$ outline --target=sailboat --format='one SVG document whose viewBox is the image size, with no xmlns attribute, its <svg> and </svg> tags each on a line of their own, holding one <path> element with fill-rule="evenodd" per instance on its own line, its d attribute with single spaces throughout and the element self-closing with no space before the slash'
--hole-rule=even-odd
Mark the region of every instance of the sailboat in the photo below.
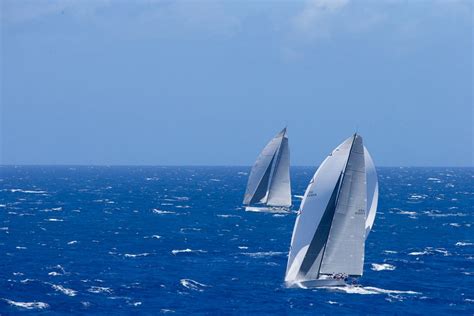
<svg viewBox="0 0 474 316">
<path fill-rule="evenodd" d="M 246 211 L 263 212 L 289 212 L 291 205 L 291 192 L 289 166 L 290 157 L 287 132 L 285 127 L 282 131 L 277 134 L 265 147 L 258 157 L 251 170 L 243 202 Z"/>
<path fill-rule="evenodd" d="M 378 182 L 374 163 L 369 153 L 363 144 L 363 140 L 360 135 L 354 134 L 337 147 L 323 162 L 314 175 L 307 188 L 298 213 L 293 232 L 285 279 L 286 285 L 290 287 L 311 287 L 344 286 L 349 279 L 362 276 L 364 263 L 365 241 L 372 228 L 375 218 L 378 200 Z"/>
</svg>

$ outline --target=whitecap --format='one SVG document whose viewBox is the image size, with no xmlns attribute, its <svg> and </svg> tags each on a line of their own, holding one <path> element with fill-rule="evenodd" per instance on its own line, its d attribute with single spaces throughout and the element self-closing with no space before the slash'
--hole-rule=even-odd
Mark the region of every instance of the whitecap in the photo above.
<svg viewBox="0 0 474 316">
<path fill-rule="evenodd" d="M 105 293 L 109 294 L 113 293 L 113 290 L 110 288 L 106 287 L 92 286 L 86 291 L 93 293 Z"/>
<path fill-rule="evenodd" d="M 218 214 L 215 216 L 223 218 L 240 218 L 242 217 L 238 215 L 228 214 Z"/>
<path fill-rule="evenodd" d="M 124 257 L 131 258 L 141 257 L 151 255 L 148 253 L 144 253 L 134 254 L 130 254 L 126 253 L 128 254 L 124 254 Z"/>
<path fill-rule="evenodd" d="M 442 248 L 438 248 L 433 250 L 436 252 L 441 253 L 445 256 L 449 256 L 451 255 L 446 249 Z"/>
<path fill-rule="evenodd" d="M 428 211 L 424 211 L 423 213 L 431 217 L 463 217 L 467 216 L 467 214 L 459 212 L 455 213 L 441 213 L 440 211 L 436 210 L 432 210 Z"/>
<path fill-rule="evenodd" d="M 50 219 L 45 219 L 45 221 L 56 222 L 62 222 L 65 220 L 61 219 L 53 218 L 48 218 Z"/>
<path fill-rule="evenodd" d="M 48 275 L 53 276 L 59 276 L 63 274 L 57 272 L 53 271 L 54 272 L 49 272 Z"/>
<path fill-rule="evenodd" d="M 289 214 L 274 214 L 271 216 L 276 217 L 285 217 Z"/>
<path fill-rule="evenodd" d="M 66 244 L 71 245 L 78 243 L 78 241 L 76 240 L 72 240 L 74 241 L 70 241 Z"/>
<path fill-rule="evenodd" d="M 174 198 L 181 201 L 186 201 L 190 200 L 190 198 L 186 196 L 175 196 Z"/>
<path fill-rule="evenodd" d="M 28 248 L 26 247 L 20 246 L 16 246 L 16 249 L 22 250 L 26 250 Z"/>
<path fill-rule="evenodd" d="M 173 250 L 171 251 L 173 255 L 176 255 L 180 253 L 207 253 L 207 251 L 201 250 L 194 250 L 187 248 L 188 249 L 177 250 Z"/>
<path fill-rule="evenodd" d="M 470 246 L 474 245 L 474 243 L 468 242 L 456 242 L 455 246 Z"/>
<path fill-rule="evenodd" d="M 364 287 L 360 286 L 346 285 L 348 286 L 340 287 L 324 287 L 329 290 L 344 292 L 350 294 L 370 295 L 385 294 L 401 294 L 418 295 L 422 293 L 412 291 L 389 290 L 388 290 L 375 287 Z"/>
<path fill-rule="evenodd" d="M 170 309 L 162 309 L 161 308 L 160 313 L 175 313 L 175 311 Z"/>
<path fill-rule="evenodd" d="M 51 284 L 52 288 L 57 291 L 61 292 L 66 295 L 71 296 L 75 296 L 77 295 L 77 291 L 67 288 L 64 287 L 60 285 Z"/>
<path fill-rule="evenodd" d="M 200 228 L 196 228 L 191 227 L 187 228 L 181 228 L 180 231 L 181 233 L 185 233 L 187 231 L 201 231 L 201 229 Z"/>
<path fill-rule="evenodd" d="M 241 254 L 252 257 L 257 258 L 267 257 L 272 256 L 277 256 L 286 255 L 286 252 L 279 252 L 267 251 L 269 252 L 264 252 L 246 253 L 241 253 Z"/>
<path fill-rule="evenodd" d="M 383 253 L 386 254 L 396 254 L 399 252 L 395 251 L 389 250 L 384 250 Z"/>
<path fill-rule="evenodd" d="M 424 255 L 431 254 L 431 252 L 424 250 L 426 251 L 418 252 L 411 252 L 407 255 L 415 256 L 419 256 Z"/>
<path fill-rule="evenodd" d="M 153 213 L 161 215 L 168 214 L 175 214 L 175 212 L 170 211 L 160 210 L 155 208 L 154 210 L 153 208 Z"/>
<path fill-rule="evenodd" d="M 462 226 L 458 223 L 449 223 L 450 226 L 456 227 L 460 227 Z"/>
<path fill-rule="evenodd" d="M 246 246 L 239 246 L 238 248 L 244 250 L 249 248 Z"/>
<path fill-rule="evenodd" d="M 159 239 L 163 237 L 159 235 L 158 235 L 152 235 L 151 238 L 154 239 Z"/>
<path fill-rule="evenodd" d="M 246 172 L 239 172 L 236 174 L 241 175 L 248 175 L 248 173 Z"/>
<path fill-rule="evenodd" d="M 372 263 L 372 267 L 371 269 L 375 271 L 382 271 L 386 270 L 391 271 L 396 269 L 397 268 L 393 265 L 389 264 L 382 264 Z"/>
<path fill-rule="evenodd" d="M 416 216 L 417 214 L 417 212 L 411 211 L 404 211 L 402 210 L 398 212 L 398 214 L 405 215 Z"/>
<path fill-rule="evenodd" d="M 6 299 L 3 300 L 7 302 L 7 303 L 13 306 L 31 310 L 34 309 L 42 309 L 49 308 L 49 306 L 47 303 L 41 302 L 35 302 L 37 301 L 31 302 L 17 302 L 12 300 Z"/>
<path fill-rule="evenodd" d="M 222 180 L 218 179 L 211 179 L 208 181 L 219 182 Z"/>
<path fill-rule="evenodd" d="M 37 190 L 31 190 L 15 189 L 11 189 L 10 192 L 14 193 L 16 192 L 32 194 L 43 194 L 47 193 L 47 191 Z"/>
<path fill-rule="evenodd" d="M 181 279 L 180 282 L 183 287 L 193 290 L 201 292 L 203 292 L 205 287 L 209 287 L 208 285 L 200 283 L 194 280 L 190 279 Z"/>
</svg>

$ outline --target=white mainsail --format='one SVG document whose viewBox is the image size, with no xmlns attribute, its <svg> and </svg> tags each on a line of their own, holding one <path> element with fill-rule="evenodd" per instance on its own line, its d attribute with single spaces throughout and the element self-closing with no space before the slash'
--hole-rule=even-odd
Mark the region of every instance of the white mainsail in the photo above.
<svg viewBox="0 0 474 316">
<path fill-rule="evenodd" d="M 289 167 L 290 154 L 289 151 L 288 139 L 285 127 L 281 132 L 276 135 L 265 147 L 258 157 L 251 171 L 248 181 L 243 203 L 245 205 L 261 204 L 273 207 L 291 207 L 291 193 Z"/>
<path fill-rule="evenodd" d="M 376 201 L 378 194 L 374 193 L 377 186 L 375 170 L 370 156 L 365 154 L 366 150 L 363 145 L 362 137 L 354 135 L 342 143 L 328 156 L 317 170 L 306 191 L 294 227 L 285 279 L 288 285 L 300 282 L 319 280 L 331 275 L 340 274 L 359 276 L 363 273 L 364 252 L 366 233 L 366 227 L 371 227 L 375 216 Z M 367 185 L 367 173 L 375 176 L 375 184 Z M 366 211 L 368 207 L 368 194 L 371 198 L 370 203 L 371 211 Z M 373 168 L 373 172 L 368 172 L 367 168 Z"/>
</svg>

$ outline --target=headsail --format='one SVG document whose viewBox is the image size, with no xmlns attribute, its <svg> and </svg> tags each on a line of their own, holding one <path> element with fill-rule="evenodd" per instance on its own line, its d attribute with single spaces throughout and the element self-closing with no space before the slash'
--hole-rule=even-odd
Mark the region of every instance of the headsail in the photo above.
<svg viewBox="0 0 474 316">
<path fill-rule="evenodd" d="M 292 238 L 285 281 L 289 283 L 314 280 L 325 274 L 343 273 L 356 276 L 361 275 L 363 270 L 367 198 L 366 167 L 366 160 L 362 138 L 358 135 L 354 135 L 337 147 L 325 160 L 317 170 L 305 193 L 295 225 Z"/>
<path fill-rule="evenodd" d="M 344 273 L 349 275 L 358 276 L 362 275 L 364 259 L 365 237 L 365 223 L 366 201 L 367 196 L 366 189 L 366 183 L 364 153 L 362 139 L 359 135 L 355 135 L 345 168 L 343 172 L 341 186 L 339 191 L 335 213 L 323 256 L 319 274 L 326 274 L 331 275 L 339 273 Z"/>
<path fill-rule="evenodd" d="M 366 147 L 364 147 L 364 152 L 366 169 L 367 183 L 367 202 L 366 225 L 366 238 L 371 230 L 375 219 L 378 202 L 378 182 L 377 175 L 374 163 Z"/>
<path fill-rule="evenodd" d="M 291 198 L 290 175 L 289 171 L 290 163 L 290 155 L 289 150 L 288 139 L 285 135 L 282 139 L 277 157 L 277 159 L 274 164 L 274 172 L 269 185 L 268 194 L 267 205 L 274 206 L 291 206 Z"/>
<path fill-rule="evenodd" d="M 291 206 L 291 194 L 289 172 L 289 154 L 288 139 L 286 133 L 286 127 L 281 132 L 276 135 L 266 146 L 258 157 L 251 171 L 248 182 L 243 204 L 248 205 L 259 203 L 266 204 L 272 206 Z"/>
</svg>

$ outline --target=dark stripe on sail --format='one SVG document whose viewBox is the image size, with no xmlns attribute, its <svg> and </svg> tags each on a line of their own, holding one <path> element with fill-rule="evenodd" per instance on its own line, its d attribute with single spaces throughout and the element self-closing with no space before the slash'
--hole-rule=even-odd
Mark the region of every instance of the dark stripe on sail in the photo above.
<svg viewBox="0 0 474 316">
<path fill-rule="evenodd" d="M 249 203 L 250 204 L 252 204 L 260 202 L 265 196 L 267 192 L 268 188 L 268 184 L 271 172 L 274 159 L 275 159 L 275 153 L 270 162 L 265 173 Z"/>
<path fill-rule="evenodd" d="M 301 265 L 300 270 L 300 274 L 305 275 L 307 274 L 315 262 L 318 258 L 318 256 L 322 251 L 327 241 L 334 216 L 336 207 L 336 203 L 342 174 L 341 174 L 336 184 L 319 225 L 312 239 L 309 247 Z M 321 264 L 322 256 L 320 256 L 319 261 L 319 266 Z"/>
</svg>

